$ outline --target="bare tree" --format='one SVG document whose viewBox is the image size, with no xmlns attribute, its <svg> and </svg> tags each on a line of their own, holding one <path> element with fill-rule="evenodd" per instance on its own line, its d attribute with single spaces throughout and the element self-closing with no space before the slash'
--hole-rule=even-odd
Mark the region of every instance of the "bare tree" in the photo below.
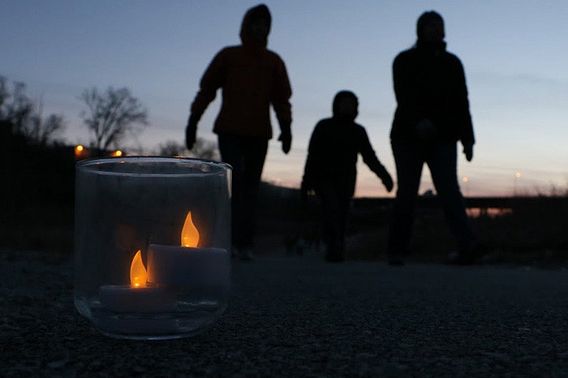
<svg viewBox="0 0 568 378">
<path fill-rule="evenodd" d="M 31 100 L 25 93 L 26 88 L 24 84 L 19 82 L 13 82 L 11 85 L 5 77 L 0 76 L 0 122 L 11 127 L 10 132 L 24 136 L 28 140 L 35 144 L 46 145 L 53 141 L 60 136 L 65 127 L 65 122 L 62 115 L 51 114 L 44 119 L 43 112 L 43 105 L 41 101 L 37 103 Z"/>
<path fill-rule="evenodd" d="M 211 160 L 219 160 L 219 154 L 215 143 L 206 140 L 202 138 L 197 138 L 197 139 L 190 153 L 193 157 Z"/>
<path fill-rule="evenodd" d="M 80 114 L 89 130 L 94 134 L 94 147 L 99 150 L 107 150 L 111 145 L 116 147 L 124 139 L 127 134 L 135 135 L 140 132 L 147 124 L 147 111 L 140 101 L 130 93 L 130 91 L 126 88 L 115 89 L 111 87 L 101 94 L 98 89 L 94 87 L 84 91 L 79 97 L 86 105 L 88 109 Z"/>
<path fill-rule="evenodd" d="M 40 101 L 39 105 L 35 106 L 33 113 L 28 122 L 27 121 L 22 129 L 24 135 L 38 144 L 45 145 L 55 140 L 60 138 L 65 126 L 65 121 L 62 115 L 52 114 L 44 118 L 43 115 L 43 105 Z"/>
<path fill-rule="evenodd" d="M 18 82 L 13 82 L 11 85 L 5 77 L 0 76 L 0 119 L 9 122 L 16 131 L 23 127 L 23 125 L 31 116 L 33 112 L 33 102 L 25 95 L 25 84 Z"/>
<path fill-rule="evenodd" d="M 170 140 L 163 143 L 158 146 L 158 156 L 188 156 L 188 151 L 184 145 L 175 141 Z"/>
<path fill-rule="evenodd" d="M 218 160 L 219 155 L 215 143 L 206 140 L 202 138 L 197 138 L 196 142 L 191 151 L 188 151 L 184 144 L 173 141 L 168 141 L 158 146 L 158 154 L 161 156 L 187 156 L 211 160 Z"/>
</svg>

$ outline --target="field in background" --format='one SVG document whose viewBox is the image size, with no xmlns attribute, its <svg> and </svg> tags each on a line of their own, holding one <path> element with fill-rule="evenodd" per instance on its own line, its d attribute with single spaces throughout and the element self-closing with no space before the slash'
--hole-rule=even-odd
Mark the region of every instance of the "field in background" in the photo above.
<svg viewBox="0 0 568 378">
<path fill-rule="evenodd" d="M 73 148 L 65 146 L 35 147 L 21 140 L 5 140 L 1 142 L 2 163 L 0 173 L 3 179 L 0 188 L 0 248 L 4 249 L 45 251 L 59 255 L 70 255 L 73 249 L 74 157 Z M 473 225 L 486 252 L 488 262 L 519 262 L 523 263 L 542 262 L 553 264 L 568 261 L 568 194 L 558 193 L 554 196 L 544 196 L 525 198 L 468 199 Z M 286 252 L 292 254 L 302 253 L 307 254 L 324 250 L 320 239 L 319 206 L 316 198 L 310 198 L 307 204 L 302 204 L 298 190 L 263 183 L 258 208 L 258 255 Z M 384 258 L 388 225 L 393 200 L 364 198 L 354 200 L 348 230 L 348 258 L 373 260 Z M 443 261 L 454 245 L 435 197 L 421 198 L 415 224 L 415 236 L 412 243 L 413 259 L 425 261 Z"/>
<path fill-rule="evenodd" d="M 554 196 L 495 198 L 467 198 L 468 213 L 488 262 L 551 263 L 568 262 L 568 195 Z M 277 187 L 265 183 L 259 208 L 259 230 L 262 235 L 269 235 L 273 241 L 277 241 L 291 253 L 310 253 L 317 249 L 320 228 L 318 200 L 311 197 L 307 204 L 302 204 L 298 190 Z M 348 230 L 347 248 L 348 258 L 369 260 L 384 259 L 388 227 L 393 200 L 384 198 L 360 198 L 353 201 Z M 447 255 L 455 246 L 436 197 L 421 197 L 418 201 L 412 246 L 412 258 L 421 261 L 444 261 Z"/>
</svg>

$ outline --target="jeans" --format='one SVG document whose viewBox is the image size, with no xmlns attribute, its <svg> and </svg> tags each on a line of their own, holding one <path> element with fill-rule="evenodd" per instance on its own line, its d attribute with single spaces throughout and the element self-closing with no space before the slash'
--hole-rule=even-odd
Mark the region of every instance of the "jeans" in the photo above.
<svg viewBox="0 0 568 378">
<path fill-rule="evenodd" d="M 268 146 L 268 140 L 263 138 L 218 134 L 218 143 L 222 161 L 232 166 L 232 241 L 234 246 L 238 248 L 252 248 L 254 239 L 256 210 L 259 186 Z"/>
<path fill-rule="evenodd" d="M 352 191 L 337 184 L 330 183 L 319 186 L 316 193 L 321 201 L 322 207 L 322 218 L 323 238 L 327 249 L 326 253 L 328 257 L 335 257 L 344 258 L 345 250 L 345 246 L 346 230 L 352 195 Z"/>
<path fill-rule="evenodd" d="M 399 255 L 407 253 L 412 232 L 415 204 L 424 163 L 428 165 L 437 194 L 442 204 L 447 222 L 453 235 L 456 239 L 460 250 L 468 248 L 475 240 L 465 209 L 463 198 L 458 184 L 457 173 L 457 146 L 455 142 L 442 142 L 426 145 L 410 142 L 396 142 L 392 141 L 392 148 L 396 166 L 398 186 L 392 219 L 389 232 L 388 253 L 392 255 Z"/>
</svg>

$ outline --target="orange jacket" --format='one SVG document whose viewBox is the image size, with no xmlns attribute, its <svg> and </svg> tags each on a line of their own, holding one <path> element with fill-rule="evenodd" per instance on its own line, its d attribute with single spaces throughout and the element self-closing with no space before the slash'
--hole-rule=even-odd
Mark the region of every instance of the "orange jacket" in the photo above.
<svg viewBox="0 0 568 378">
<path fill-rule="evenodd" d="M 201 79 L 200 88 L 191 106 L 191 114 L 199 118 L 210 103 L 215 99 L 217 89 L 222 88 L 222 103 L 220 111 L 215 122 L 213 131 L 218 134 L 223 133 L 236 135 L 272 138 L 272 129 L 270 119 L 270 104 L 272 104 L 281 127 L 289 127 L 291 120 L 291 105 L 289 101 L 292 93 L 285 65 L 281 58 L 275 53 L 266 49 L 248 48 L 243 45 L 223 48 L 214 58 Z"/>
<path fill-rule="evenodd" d="M 243 136 L 259 137 L 269 139 L 273 136 L 270 118 L 270 105 L 272 104 L 282 131 L 289 132 L 291 121 L 291 105 L 289 101 L 292 93 L 285 65 L 279 56 L 266 48 L 271 21 L 271 14 L 265 5 L 259 5 L 248 10 L 243 19 L 240 34 L 242 45 L 224 48 L 215 56 L 202 77 L 199 90 L 191 106 L 191 117 L 198 122 L 209 104 L 215 99 L 217 89 L 222 88 L 222 106 L 214 125 L 213 131 L 218 134 L 229 134 Z M 266 28 L 263 35 L 259 37 L 254 23 L 263 20 Z"/>
</svg>

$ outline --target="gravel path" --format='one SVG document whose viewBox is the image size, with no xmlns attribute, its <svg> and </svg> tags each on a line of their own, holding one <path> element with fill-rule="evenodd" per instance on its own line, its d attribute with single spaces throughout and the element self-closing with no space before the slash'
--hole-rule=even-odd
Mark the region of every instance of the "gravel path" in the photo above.
<svg viewBox="0 0 568 378">
<path fill-rule="evenodd" d="M 235 263 L 233 269 L 233 289 L 230 307 L 215 327 L 190 339 L 155 342 L 125 341 L 108 338 L 97 333 L 75 310 L 72 303 L 72 265 L 70 261 L 43 258 L 39 253 L 3 253 L 0 274 L 0 317 L 1 376 L 155 376 L 423 376 L 568 376 L 568 272 L 511 267 L 450 267 L 438 265 L 412 265 L 395 269 L 380 263 L 350 262 L 338 265 L 326 264 L 313 257 L 261 258 L 250 264 Z"/>
</svg>

